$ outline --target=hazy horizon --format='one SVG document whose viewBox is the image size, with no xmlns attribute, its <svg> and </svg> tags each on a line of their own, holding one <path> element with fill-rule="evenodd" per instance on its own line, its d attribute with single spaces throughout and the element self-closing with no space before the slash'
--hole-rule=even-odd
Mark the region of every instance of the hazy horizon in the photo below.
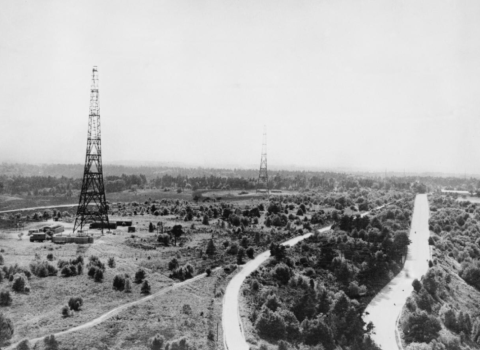
<svg viewBox="0 0 480 350">
<path fill-rule="evenodd" d="M 127 161 L 195 164 L 204 167 L 226 164 L 259 167 L 263 125 L 268 128 L 268 164 L 271 169 L 287 167 L 332 169 L 340 168 L 364 171 L 426 172 L 480 174 L 480 155 L 478 138 L 480 106 L 480 3 L 473 1 L 439 0 L 413 1 L 373 0 L 309 1 L 150 1 L 82 1 L 2 2 L 0 49 L 0 114 L 4 124 L 0 147 L 0 161 L 23 163 L 82 163 L 85 156 L 91 73 L 94 64 L 99 69 L 103 159 L 106 164 Z"/>
</svg>

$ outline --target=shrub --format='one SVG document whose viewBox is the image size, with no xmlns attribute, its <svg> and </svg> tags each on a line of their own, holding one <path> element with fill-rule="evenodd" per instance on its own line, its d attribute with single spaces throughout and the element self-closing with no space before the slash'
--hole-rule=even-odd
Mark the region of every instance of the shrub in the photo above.
<svg viewBox="0 0 480 350">
<path fill-rule="evenodd" d="M 246 251 L 247 255 L 250 259 L 253 259 L 254 257 L 254 252 L 255 252 L 253 247 L 249 247 Z"/>
<path fill-rule="evenodd" d="M 122 275 L 116 274 L 113 280 L 113 288 L 117 290 L 124 290 L 125 286 L 125 277 Z"/>
<path fill-rule="evenodd" d="M 288 284 L 288 282 L 292 274 L 291 270 L 288 266 L 283 263 L 281 263 L 277 265 L 273 271 L 273 276 L 278 280 L 284 284 Z"/>
<path fill-rule="evenodd" d="M 141 288 L 141 293 L 144 294 L 150 294 L 151 290 L 151 287 L 148 281 L 149 280 L 144 280 Z"/>
<path fill-rule="evenodd" d="M 71 314 L 70 309 L 66 304 L 64 307 L 63 305 L 61 312 L 63 317 L 69 317 Z"/>
<path fill-rule="evenodd" d="M 54 335 L 53 334 L 49 336 L 46 336 L 44 339 L 44 344 L 45 350 L 58 350 L 59 346 L 59 344 Z"/>
<path fill-rule="evenodd" d="M 6 342 L 13 336 L 14 331 L 14 327 L 12 321 L 1 313 L 0 314 L 0 345 L 4 345 L 2 344 Z"/>
<path fill-rule="evenodd" d="M 210 239 L 207 245 L 206 252 L 207 255 L 211 256 L 215 254 L 216 250 L 215 243 L 214 245 L 213 239 Z"/>
<path fill-rule="evenodd" d="M 258 291 L 260 286 L 259 287 L 259 283 L 255 278 L 252 283 L 252 287 L 253 291 Z"/>
<path fill-rule="evenodd" d="M 184 304 L 182 308 L 182 312 L 187 315 L 193 314 L 192 313 L 192 309 L 190 305 L 188 304 Z"/>
<path fill-rule="evenodd" d="M 276 295 L 277 294 L 273 294 L 268 296 L 264 304 L 264 305 L 272 311 L 275 312 L 281 305 L 280 301 Z"/>
<path fill-rule="evenodd" d="M 101 269 L 97 269 L 95 273 L 94 278 L 95 282 L 101 282 L 103 281 L 104 273 L 103 275 L 103 270 Z"/>
<path fill-rule="evenodd" d="M 183 266 L 176 269 L 176 271 L 175 269 L 171 275 L 172 278 L 177 278 L 183 281 L 184 280 L 188 279 L 193 277 L 194 271 L 193 266 L 189 264 L 187 264 Z"/>
<path fill-rule="evenodd" d="M 243 260 L 245 256 L 245 249 L 242 247 L 241 246 L 238 250 L 237 255 L 237 264 L 239 265 L 244 263 Z"/>
<path fill-rule="evenodd" d="M 80 297 L 73 297 L 69 299 L 68 305 L 70 309 L 75 311 L 79 311 L 83 304 L 83 299 Z"/>
<path fill-rule="evenodd" d="M 64 265 L 61 271 L 61 275 L 65 277 L 69 277 L 74 276 L 77 274 L 77 269 L 75 265 Z"/>
<path fill-rule="evenodd" d="M 278 344 L 278 350 L 288 350 L 289 348 L 289 343 L 288 343 L 285 341 L 284 340 L 280 340 Z"/>
<path fill-rule="evenodd" d="M 414 282 L 413 280 L 412 285 L 416 293 L 417 291 L 417 293 L 422 289 L 422 285 L 421 283 L 418 279 L 414 279 Z"/>
<path fill-rule="evenodd" d="M 228 247 L 227 252 L 228 254 L 235 255 L 238 253 L 239 247 L 237 243 L 233 243 Z"/>
<path fill-rule="evenodd" d="M 11 305 L 13 300 L 12 299 L 10 292 L 11 291 L 5 290 L 1 291 L 0 292 L 0 306 L 9 306 Z"/>
<path fill-rule="evenodd" d="M 152 350 L 162 350 L 164 343 L 164 339 L 160 334 L 156 334 L 149 342 L 149 348 Z"/>
<path fill-rule="evenodd" d="M 48 253 L 50 254 L 47 254 L 47 260 L 52 261 L 54 260 L 54 257 L 52 253 Z"/>
<path fill-rule="evenodd" d="M 165 349 L 166 350 L 193 350 L 193 346 L 189 343 L 186 337 L 182 337 L 182 338 L 170 342 L 166 344 Z"/>
<path fill-rule="evenodd" d="M 255 323 L 255 327 L 259 335 L 273 338 L 274 339 L 279 339 L 284 335 L 286 328 L 285 322 L 283 318 L 276 312 L 271 311 L 268 307 L 263 307 Z"/>
<path fill-rule="evenodd" d="M 18 350 L 30 350 L 30 344 L 28 339 L 24 339 L 17 345 L 15 349 Z"/>
<path fill-rule="evenodd" d="M 95 275 L 97 270 L 98 270 L 98 268 L 94 266 L 90 266 L 88 272 L 88 276 L 92 278 L 94 278 Z"/>
<path fill-rule="evenodd" d="M 140 283 L 146 278 L 146 274 L 145 270 L 141 269 L 140 269 L 136 272 L 135 277 L 135 279 L 136 283 Z"/>
<path fill-rule="evenodd" d="M 179 266 L 178 260 L 175 258 L 173 258 L 168 264 L 169 271 L 170 270 L 174 270 L 178 268 Z"/>
<path fill-rule="evenodd" d="M 116 266 L 115 258 L 114 257 L 110 257 L 109 259 L 108 257 L 108 266 L 111 268 L 115 268 Z"/>
<path fill-rule="evenodd" d="M 332 331 L 325 320 L 325 316 L 323 314 L 312 320 L 306 319 L 302 322 L 302 326 L 304 339 L 305 344 L 310 345 L 316 345 L 320 343 L 326 350 L 333 350 L 335 347 L 333 340 L 333 335 Z"/>
<path fill-rule="evenodd" d="M 125 285 L 124 290 L 126 293 L 130 293 L 132 290 L 130 278 L 125 278 Z"/>
<path fill-rule="evenodd" d="M 439 332 L 442 328 L 440 323 L 436 317 L 428 315 L 424 310 L 418 313 L 409 314 L 403 326 L 403 330 L 405 337 L 406 343 L 417 342 L 423 342 L 427 343 L 434 339 L 438 337 Z"/>
<path fill-rule="evenodd" d="M 210 270 L 212 269 L 208 268 L 206 270 L 206 275 L 209 277 L 210 276 L 212 271 Z"/>
<path fill-rule="evenodd" d="M 27 279 L 23 273 L 16 273 L 13 278 L 13 282 L 12 289 L 17 292 L 22 293 L 28 291 L 26 290 L 27 284 Z"/>
</svg>

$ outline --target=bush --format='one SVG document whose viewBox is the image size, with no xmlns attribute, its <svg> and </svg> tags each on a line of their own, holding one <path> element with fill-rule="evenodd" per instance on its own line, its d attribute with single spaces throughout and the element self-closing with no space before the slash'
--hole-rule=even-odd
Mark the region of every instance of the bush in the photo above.
<svg viewBox="0 0 480 350">
<path fill-rule="evenodd" d="M 247 255 L 250 259 L 253 259 L 254 257 L 254 252 L 255 252 L 253 247 L 249 247 L 246 251 Z"/>
<path fill-rule="evenodd" d="M 90 266 L 88 272 L 88 276 L 92 278 L 94 278 L 95 275 L 97 270 L 98 270 L 98 268 L 94 266 Z"/>
<path fill-rule="evenodd" d="M 414 313 L 409 315 L 406 320 L 403 326 L 403 330 L 405 337 L 406 343 L 417 342 L 423 342 L 428 343 L 433 339 L 437 338 L 439 333 L 442 328 L 440 323 L 436 317 L 428 315 L 424 310 L 419 313 Z"/>
<path fill-rule="evenodd" d="M 3 255 L 0 254 L 0 265 L 4 265 L 4 259 Z"/>
<path fill-rule="evenodd" d="M 288 284 L 288 282 L 292 274 L 291 270 L 288 266 L 283 263 L 281 263 L 277 265 L 273 271 L 273 276 L 278 280 L 284 284 Z"/>
<path fill-rule="evenodd" d="M 70 309 L 66 304 L 64 307 L 63 305 L 61 312 L 63 317 L 69 317 L 71 314 Z"/>
<path fill-rule="evenodd" d="M 110 257 L 109 259 L 108 257 L 108 266 L 111 268 L 115 268 L 116 266 L 115 258 L 114 257 Z"/>
<path fill-rule="evenodd" d="M 413 289 L 414 287 L 415 292 L 419 293 L 422 288 L 422 284 L 421 283 L 418 279 L 414 279 L 414 281 L 412 283 Z"/>
<path fill-rule="evenodd" d="M 103 270 L 101 269 L 97 269 L 95 273 L 94 278 L 95 282 L 102 282 L 104 277 Z"/>
<path fill-rule="evenodd" d="M 18 273 L 13 276 L 13 282 L 12 289 L 16 292 L 22 293 L 27 291 L 27 279 L 23 273 Z"/>
<path fill-rule="evenodd" d="M 140 269 L 136 272 L 135 277 L 135 281 L 136 283 L 140 283 L 146 278 L 146 274 L 145 270 L 141 269 Z"/>
<path fill-rule="evenodd" d="M 54 335 L 53 334 L 49 336 L 46 336 L 44 339 L 44 344 L 45 350 L 58 350 L 59 346 L 59 344 Z"/>
<path fill-rule="evenodd" d="M 11 291 L 5 290 L 1 291 L 0 292 L 0 306 L 9 306 L 11 305 L 13 300 L 12 299 L 10 292 Z"/>
<path fill-rule="evenodd" d="M 207 255 L 211 256 L 215 254 L 216 250 L 215 243 L 214 245 L 213 239 L 210 239 L 207 245 L 206 252 Z"/>
<path fill-rule="evenodd" d="M 75 311 L 79 311 L 83 304 L 83 299 L 80 297 L 73 297 L 69 299 L 68 305 L 70 309 Z"/>
<path fill-rule="evenodd" d="M 144 280 L 141 288 L 141 293 L 144 294 L 150 294 L 151 290 L 151 287 L 148 281 L 149 280 Z"/>
<path fill-rule="evenodd" d="M 245 249 L 242 247 L 241 246 L 238 250 L 237 255 L 237 264 L 239 265 L 244 263 L 243 260 L 245 256 Z"/>
<path fill-rule="evenodd" d="M 173 258 L 168 264 L 169 271 L 170 270 L 174 270 L 178 268 L 179 266 L 178 260 L 175 258 Z"/>
<path fill-rule="evenodd" d="M 175 269 L 171 275 L 172 278 L 177 278 L 183 281 L 184 280 L 192 278 L 194 273 L 194 269 L 192 265 L 188 264 L 178 268 L 176 270 Z"/>
<path fill-rule="evenodd" d="M 165 349 L 166 350 L 191 350 L 195 349 L 193 347 L 188 341 L 186 337 L 182 337 L 182 338 L 170 342 L 166 344 Z"/>
<path fill-rule="evenodd" d="M 125 286 L 125 277 L 122 275 L 116 274 L 113 280 L 113 288 L 117 290 L 124 290 Z"/>
<path fill-rule="evenodd" d="M 52 261 L 54 260 L 54 257 L 52 253 L 48 253 L 50 254 L 47 254 L 47 260 Z"/>
<path fill-rule="evenodd" d="M 18 350 L 30 350 L 30 344 L 28 339 L 24 339 L 17 345 L 15 349 Z"/>
<path fill-rule="evenodd" d="M 130 278 L 125 278 L 125 285 L 124 290 L 126 293 L 130 293 L 132 290 Z"/>
<path fill-rule="evenodd" d="M 210 276 L 212 271 L 210 270 L 212 269 L 208 268 L 207 267 L 206 272 L 207 277 L 209 277 Z"/>
<path fill-rule="evenodd" d="M 285 320 L 276 312 L 271 311 L 268 307 L 263 307 L 255 323 L 255 327 L 260 336 L 269 337 L 274 339 L 278 339 L 284 336 L 286 328 Z"/>
<path fill-rule="evenodd" d="M 232 243 L 227 250 L 227 253 L 232 255 L 236 255 L 238 253 L 239 247 L 237 243 Z"/>
<path fill-rule="evenodd" d="M 285 341 L 284 340 L 280 340 L 278 344 L 278 350 L 288 350 L 289 348 L 289 343 L 288 343 Z"/>
<path fill-rule="evenodd" d="M 335 347 L 333 339 L 333 335 L 332 331 L 325 320 L 325 315 L 320 315 L 316 318 L 311 320 L 305 319 L 302 323 L 302 327 L 303 331 L 304 341 L 306 345 L 316 345 L 320 343 L 326 350 L 333 350 Z"/>
<path fill-rule="evenodd" d="M 160 334 L 156 334 L 149 342 L 149 348 L 152 350 L 162 350 L 163 348 L 164 343 L 164 339 Z"/>
<path fill-rule="evenodd" d="M 0 314 L 0 346 L 3 346 L 13 335 L 14 331 L 14 327 L 12 321 L 1 313 Z"/>
</svg>

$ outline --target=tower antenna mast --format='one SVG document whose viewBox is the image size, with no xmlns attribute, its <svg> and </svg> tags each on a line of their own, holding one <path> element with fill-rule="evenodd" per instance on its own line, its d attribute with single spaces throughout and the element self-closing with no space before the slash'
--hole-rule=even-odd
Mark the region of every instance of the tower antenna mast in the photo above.
<svg viewBox="0 0 480 350">
<path fill-rule="evenodd" d="M 259 173 L 259 177 L 257 183 L 257 193 L 259 190 L 259 185 L 261 184 L 265 184 L 266 188 L 267 195 L 269 195 L 269 184 L 268 180 L 267 163 L 267 139 L 266 126 L 264 126 L 264 129 L 262 147 L 261 160 Z"/>
<path fill-rule="evenodd" d="M 89 121 L 88 128 L 87 145 L 84 172 L 81 191 L 73 230 L 74 234 L 78 229 L 82 232 L 85 225 L 92 222 L 99 223 L 103 235 L 103 228 L 109 226 L 108 212 L 103 177 L 101 143 L 100 114 L 98 79 L 98 71 L 96 65 L 92 71 L 92 80 L 90 100 Z"/>
</svg>

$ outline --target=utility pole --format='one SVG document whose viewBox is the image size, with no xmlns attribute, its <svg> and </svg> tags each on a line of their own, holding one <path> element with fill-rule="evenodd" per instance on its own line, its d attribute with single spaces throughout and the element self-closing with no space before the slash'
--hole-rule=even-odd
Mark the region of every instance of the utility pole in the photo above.
<svg viewBox="0 0 480 350">
<path fill-rule="evenodd" d="M 109 225 L 108 212 L 104 187 L 101 150 L 100 110 L 99 102 L 98 71 L 96 65 L 92 71 L 92 80 L 90 102 L 89 119 L 86 154 L 83 179 L 78 208 L 76 214 L 73 232 L 79 229 L 82 231 L 84 226 L 88 223 L 99 222 L 102 234 L 103 234 L 104 225 Z"/>
<path fill-rule="evenodd" d="M 262 146 L 261 161 L 259 173 L 259 177 L 257 183 L 257 187 L 256 191 L 257 193 L 259 189 L 259 185 L 265 183 L 266 187 L 267 195 L 269 195 L 269 184 L 268 180 L 267 163 L 267 139 L 266 128 L 264 125 L 264 129 Z"/>
</svg>

